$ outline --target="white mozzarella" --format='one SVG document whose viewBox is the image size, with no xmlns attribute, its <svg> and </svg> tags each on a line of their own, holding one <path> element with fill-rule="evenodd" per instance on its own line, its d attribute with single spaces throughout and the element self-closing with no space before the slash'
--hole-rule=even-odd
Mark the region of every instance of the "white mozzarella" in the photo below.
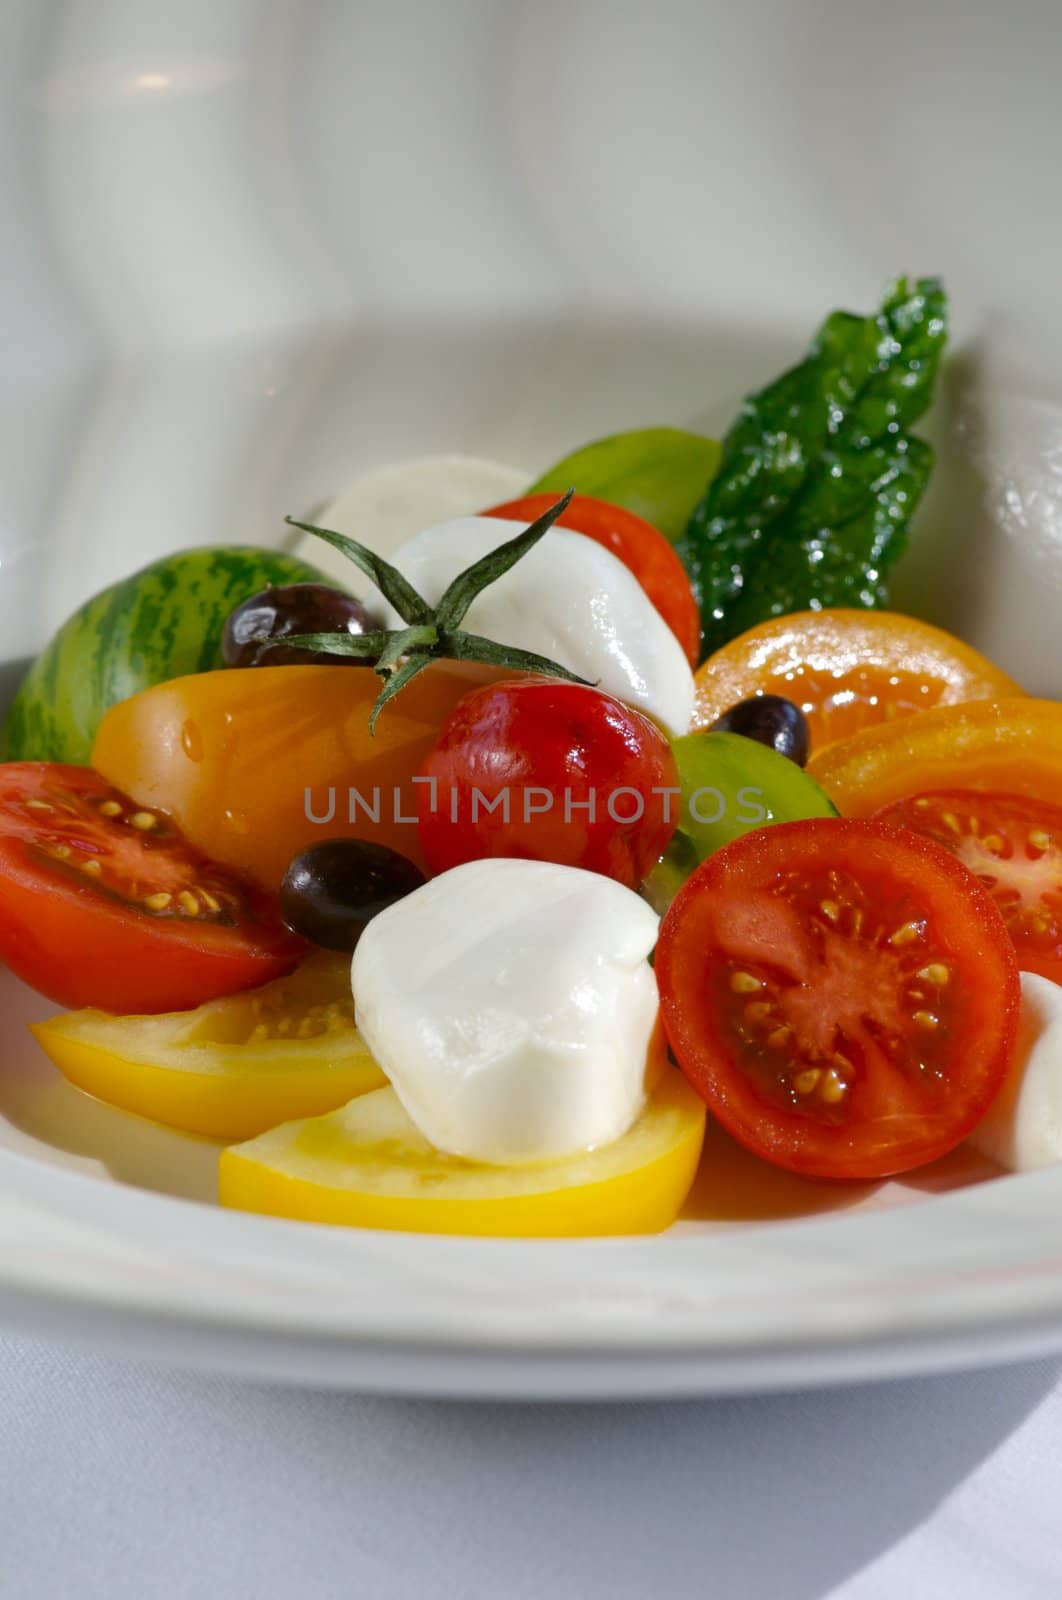
<svg viewBox="0 0 1062 1600">
<path fill-rule="evenodd" d="M 1023 973 L 1021 1021 L 1018 1046 L 1005 1084 L 969 1141 L 981 1152 L 1012 1171 L 1029 1171 L 1062 1160 L 1062 986 L 1038 975 Z"/>
<path fill-rule="evenodd" d="M 630 570 L 607 549 L 582 534 L 553 527 L 534 548 L 476 598 L 460 625 L 466 631 L 538 654 L 597 684 L 602 690 L 656 717 L 672 734 L 686 733 L 692 716 L 695 691 L 693 675 L 683 649 Z M 391 559 L 431 605 L 437 604 L 448 584 L 458 573 L 518 533 L 527 524 L 486 517 L 462 517 L 427 528 L 399 547 Z M 401 626 L 401 619 L 387 607 L 388 626 Z"/>
<path fill-rule="evenodd" d="M 488 859 L 467 864 L 440 875 L 372 920 L 360 938 L 351 966 L 357 1025 L 413 1122 L 437 1149 L 495 1165 L 547 1161 L 609 1143 L 623 1135 L 636 1119 L 665 1053 L 658 1018 L 658 988 L 648 958 L 656 942 L 658 918 L 641 897 L 610 879 L 574 868 L 516 859 Z"/>
<path fill-rule="evenodd" d="M 531 476 L 523 470 L 486 459 L 460 455 L 442 455 L 415 459 L 374 469 L 360 477 L 338 496 L 303 519 L 355 538 L 375 552 L 389 558 L 396 547 L 430 524 L 479 511 L 522 495 L 526 490 Z M 342 555 L 312 535 L 299 533 L 292 542 L 294 552 L 361 597 L 370 586 L 357 569 Z"/>
</svg>

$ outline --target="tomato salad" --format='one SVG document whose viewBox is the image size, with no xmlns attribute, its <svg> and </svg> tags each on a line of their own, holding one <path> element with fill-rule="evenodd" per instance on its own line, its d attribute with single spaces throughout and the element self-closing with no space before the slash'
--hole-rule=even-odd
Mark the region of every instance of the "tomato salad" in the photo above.
<svg viewBox="0 0 1062 1600">
<path fill-rule="evenodd" d="M 675 1220 L 722 1137 L 806 1181 L 865 1184 L 929 1165 L 967 1142 L 1016 1171 L 1062 1158 L 1062 808 L 1062 706 L 1033 699 L 967 641 L 888 608 L 886 584 L 932 464 L 913 426 L 929 404 L 947 327 L 942 286 L 931 279 L 896 282 L 870 317 L 833 313 L 800 364 L 748 401 L 724 441 L 659 427 L 594 442 L 528 482 L 500 467 L 438 467 L 438 520 L 405 518 L 398 467 L 388 496 L 345 497 L 345 514 L 293 522 L 290 555 L 220 545 L 165 558 L 85 603 L 35 663 L 8 717 L 0 776 L 0 958 L 65 1011 L 33 1029 L 53 1064 L 79 1089 L 145 1117 L 219 1140 L 219 1199 L 228 1206 L 347 1226 L 508 1236 L 656 1232 Z M 410 467 L 420 508 L 434 469 Z"/>
</svg>

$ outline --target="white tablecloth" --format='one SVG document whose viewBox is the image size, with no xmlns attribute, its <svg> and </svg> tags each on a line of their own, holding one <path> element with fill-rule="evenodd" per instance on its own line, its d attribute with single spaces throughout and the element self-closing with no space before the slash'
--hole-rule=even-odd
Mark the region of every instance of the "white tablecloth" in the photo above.
<svg viewBox="0 0 1062 1600">
<path fill-rule="evenodd" d="M 1055 1363 L 801 1395 L 659 1405 L 561 1407 L 409 1402 L 276 1388 L 165 1372 L 7 1337 L 0 1339 L 0 1598 L 7 1600 L 77 1595 L 79 1600 L 203 1600 L 204 1596 L 262 1600 L 425 1600 L 449 1594 L 470 1600 L 644 1600 L 669 1594 L 727 1600 L 805 1600 L 826 1595 L 851 1600 L 1057 1600 L 1062 1586 L 1062 1369 Z"/>
</svg>

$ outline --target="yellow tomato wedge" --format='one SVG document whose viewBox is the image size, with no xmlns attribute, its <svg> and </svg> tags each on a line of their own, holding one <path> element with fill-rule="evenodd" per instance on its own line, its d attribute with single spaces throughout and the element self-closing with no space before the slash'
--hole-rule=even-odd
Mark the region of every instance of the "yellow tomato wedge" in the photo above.
<svg viewBox="0 0 1062 1600">
<path fill-rule="evenodd" d="M 294 1117 L 321 1115 L 387 1082 L 353 1023 L 348 958 L 322 954 L 309 957 L 295 973 L 254 990 L 211 1002 L 193 1011 L 149 1016 L 114 1016 L 92 1008 L 70 1012 L 31 1027 L 51 1061 L 71 1083 L 106 1102 L 183 1131 L 229 1140 L 247 1139 Z"/>
<path fill-rule="evenodd" d="M 673 1222 L 693 1182 L 704 1134 L 705 1106 L 677 1071 L 668 1069 L 638 1121 L 622 1138 L 597 1150 L 548 1164 L 496 1167 L 471 1162 L 439 1152 L 419 1133 L 390 1087 L 362 1097 L 332 1115 L 279 1127 L 246 1144 L 223 1151 L 219 1169 L 219 1199 L 229 1207 L 314 1222 L 410 1232 L 496 1236 L 577 1236 L 658 1233 Z"/>
<path fill-rule="evenodd" d="M 1062 791 L 1062 703 L 1023 697 L 932 708 L 897 722 L 867 728 L 813 756 L 807 769 L 846 817 L 864 818 L 907 797 L 954 789 L 998 792 L 1054 803 Z"/>
</svg>

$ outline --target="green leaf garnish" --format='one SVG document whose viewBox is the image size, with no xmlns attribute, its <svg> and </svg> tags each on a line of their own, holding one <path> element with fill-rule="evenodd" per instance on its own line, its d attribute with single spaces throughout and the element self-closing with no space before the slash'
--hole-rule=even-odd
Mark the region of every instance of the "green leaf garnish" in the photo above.
<svg viewBox="0 0 1062 1600">
<path fill-rule="evenodd" d="M 792 611 L 837 606 L 879 607 L 887 602 L 886 574 L 905 548 L 909 521 L 928 481 L 934 459 L 930 446 L 907 431 L 929 405 L 946 338 L 947 299 L 940 281 L 930 277 L 910 284 L 902 277 L 889 287 L 878 313 L 864 317 L 836 311 L 825 320 L 804 361 L 748 400 L 725 440 L 722 466 L 695 511 L 678 548 L 700 601 L 706 655 L 760 621 Z"/>
<path fill-rule="evenodd" d="M 516 671 L 530 671 L 589 686 L 588 681 L 546 657 L 463 631 L 458 626 L 479 594 L 508 571 L 537 544 L 566 508 L 574 491 L 570 491 L 519 534 L 489 552 L 453 579 L 435 608 L 431 607 L 397 568 L 350 537 L 287 516 L 286 523 L 321 538 L 352 560 L 373 582 L 408 626 L 393 630 L 378 629 L 358 636 L 340 631 L 284 636 L 283 645 L 341 657 L 371 659 L 374 671 L 385 681 L 369 715 L 370 734 L 384 705 L 435 659 L 448 659 L 485 663 Z"/>
</svg>

